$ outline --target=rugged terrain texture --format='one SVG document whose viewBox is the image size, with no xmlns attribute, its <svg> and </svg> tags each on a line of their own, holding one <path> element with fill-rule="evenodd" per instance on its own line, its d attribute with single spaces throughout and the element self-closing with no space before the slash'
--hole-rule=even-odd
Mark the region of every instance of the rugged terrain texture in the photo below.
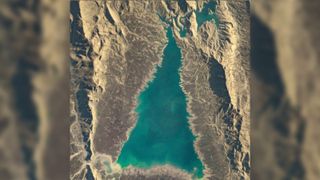
<svg viewBox="0 0 320 180">
<path fill-rule="evenodd" d="M 253 11 L 251 27 L 252 37 L 251 35 L 252 44 L 251 61 L 253 73 L 252 90 L 252 129 L 251 133 L 252 147 L 252 179 L 302 179 L 315 180 L 320 178 L 320 142 L 318 138 L 320 134 L 319 128 L 320 126 L 319 115 L 320 103 L 319 95 L 320 89 L 320 74 L 319 68 L 320 64 L 319 57 L 320 37 L 318 32 L 320 23 L 316 23 L 320 15 L 319 11 L 320 5 L 319 1 L 313 1 L 303 2 L 298 0 L 272 1 L 257 0 L 253 2 Z"/>
<path fill-rule="evenodd" d="M 69 88 L 68 57 L 68 43 L 66 40 L 69 32 L 65 29 L 56 29 L 67 24 L 68 11 L 68 7 L 61 1 L 52 2 L 48 0 L 36 1 L 24 0 L 9 1 L 5 0 L 0 2 L 0 94 L 0 179 L 20 180 L 33 179 L 68 179 L 68 152 L 69 142 L 67 137 L 69 133 L 68 123 L 69 115 L 69 92 L 65 91 Z M 44 7 L 47 11 L 41 11 Z"/>
<path fill-rule="evenodd" d="M 202 26 L 195 35 L 185 40 L 180 41 L 182 48 L 184 63 L 182 71 L 182 84 L 189 99 L 189 110 L 193 115 L 190 120 L 193 131 L 198 137 L 196 145 L 202 161 L 206 167 L 206 173 L 205 177 L 209 179 L 247 179 L 250 168 L 249 135 L 249 78 L 249 65 L 248 61 L 249 55 L 249 46 L 248 42 L 249 34 L 249 15 L 248 17 L 249 8 L 247 2 L 235 2 L 219 1 L 216 12 L 219 18 L 219 25 L 217 29 L 213 23 L 207 23 Z"/>
<path fill-rule="evenodd" d="M 70 129 L 71 135 L 71 179 L 156 179 L 160 178 L 169 179 L 191 179 L 190 174 L 169 166 L 160 166 L 146 170 L 130 167 L 122 170 L 116 162 L 122 147 L 136 122 L 136 116 L 134 112 L 136 97 L 152 77 L 156 66 L 161 63 L 162 52 L 166 44 L 165 27 L 170 24 L 174 31 L 176 41 L 182 50 L 183 58 L 183 66 L 181 70 L 181 84 L 188 98 L 188 111 L 192 116 L 189 121 L 192 131 L 197 138 L 195 145 L 196 150 L 205 168 L 205 179 L 249 179 L 250 166 L 249 113 L 250 115 L 249 96 L 249 1 L 217 1 L 216 13 L 219 19 L 218 27 L 213 21 L 209 21 L 198 27 L 194 10 L 201 9 L 207 1 L 146 1 L 142 0 L 112 1 L 71 1 L 71 42 L 72 46 L 71 59 L 71 102 L 72 120 Z M 182 23 L 172 20 L 181 16 L 187 17 Z M 187 34 L 184 38 L 179 35 L 183 28 L 187 29 Z"/>
</svg>

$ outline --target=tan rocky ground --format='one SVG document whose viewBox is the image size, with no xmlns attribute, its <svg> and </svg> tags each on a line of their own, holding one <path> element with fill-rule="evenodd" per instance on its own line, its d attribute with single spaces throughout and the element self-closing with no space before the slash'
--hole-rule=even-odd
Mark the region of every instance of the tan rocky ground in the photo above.
<svg viewBox="0 0 320 180">
<path fill-rule="evenodd" d="M 247 168 L 246 162 L 251 159 L 251 179 L 299 179 L 316 180 L 320 178 L 319 157 L 319 71 L 319 2 L 315 0 L 306 1 L 294 0 L 252 0 L 254 13 L 251 19 L 251 65 L 252 69 L 251 80 L 251 154 L 245 156 L 249 143 L 245 130 L 241 130 L 239 134 L 235 129 L 218 121 L 224 114 L 233 115 L 236 123 L 242 117 L 242 129 L 249 126 L 247 110 L 237 102 L 244 102 L 242 90 L 234 87 L 239 86 L 243 87 L 239 80 L 248 76 L 238 77 L 235 73 L 243 72 L 227 62 L 240 63 L 248 63 L 245 59 L 247 50 L 236 50 L 241 46 L 248 49 L 246 38 L 237 38 L 237 34 L 246 34 L 248 30 L 245 18 L 248 8 L 238 8 L 245 4 L 240 1 L 222 1 L 216 13 L 227 23 L 220 27 L 220 33 L 216 33 L 217 29 L 210 23 L 200 28 L 214 33 L 197 32 L 193 38 L 176 39 L 185 50 L 184 87 L 190 92 L 189 96 L 195 95 L 195 84 L 186 70 L 197 73 L 197 83 L 204 87 L 190 104 L 203 100 L 203 94 L 208 93 L 210 102 L 223 99 L 217 106 L 225 104 L 227 91 L 230 97 L 230 108 L 219 113 L 209 105 L 202 103 L 201 110 L 217 115 L 208 118 L 212 125 L 207 130 L 208 137 L 203 138 L 205 151 L 200 149 L 196 151 L 209 154 L 212 159 L 202 160 L 207 166 L 207 174 L 213 179 L 236 179 L 242 176 L 248 179 L 248 174 L 243 170 L 225 170 L 234 167 L 240 169 Z M 166 167 L 157 167 L 144 171 L 132 168 L 123 171 L 113 164 L 111 173 L 107 174 L 106 167 L 116 157 L 117 151 L 108 150 L 110 153 L 93 154 L 90 161 L 86 161 L 88 147 L 88 143 L 83 143 L 82 133 L 91 128 L 84 121 L 90 119 L 90 115 L 80 116 L 75 98 L 80 82 L 84 81 L 80 95 L 92 94 L 105 91 L 106 78 L 101 78 L 100 87 L 95 86 L 97 78 L 93 81 L 93 60 L 98 56 L 109 57 L 107 43 L 110 38 L 120 43 L 122 29 L 107 27 L 108 31 L 98 31 L 103 24 L 99 24 L 99 28 L 86 29 L 87 33 L 96 32 L 91 38 L 84 37 L 82 17 L 73 9 L 70 16 L 71 26 L 71 41 L 74 33 L 83 36 L 72 44 L 71 51 L 72 66 L 71 115 L 70 139 L 71 143 L 70 153 L 71 166 L 69 175 L 69 138 L 69 106 L 68 75 L 69 61 L 67 57 L 69 38 L 67 37 L 69 12 L 68 1 L 32 0 L 2 0 L 0 4 L 0 173 L 0 179 L 30 179 L 30 174 L 40 179 L 67 179 L 71 176 L 75 179 L 91 179 L 86 174 L 86 165 L 90 165 L 98 179 L 98 174 L 106 179 L 116 178 L 129 179 L 174 179 L 186 179 L 190 178 L 186 173 Z M 241 151 L 235 150 L 232 157 L 238 157 L 232 163 L 226 154 L 213 153 L 212 149 L 218 152 L 226 152 L 233 148 L 225 142 L 224 134 L 226 129 L 230 129 L 233 135 L 244 147 Z M 204 81 L 210 81 L 209 69 L 216 69 L 221 76 L 220 81 L 212 79 L 213 88 L 217 81 L 225 84 L 224 89 L 208 91 L 211 86 Z M 118 10 L 131 11 L 129 7 L 118 2 L 113 11 L 111 6 L 100 7 L 103 11 L 107 9 L 117 25 L 122 19 L 116 18 Z M 96 5 L 87 8 L 87 12 L 82 15 L 87 22 L 100 20 L 94 14 Z M 94 63 L 100 64 L 95 77 L 102 76 L 105 72 L 105 58 Z M 190 111 L 199 115 L 191 120 L 196 124 L 206 113 L 200 113 L 191 105 Z M 194 1 L 187 1 L 189 8 L 196 8 L 198 4 Z M 28 153 L 22 149 L 22 145 L 32 152 L 30 158 L 24 159 Z M 111 20 L 107 12 L 104 17 L 104 25 Z M 157 4 L 151 7 L 146 5 L 141 11 L 157 8 Z M 193 133 L 201 133 L 201 127 L 196 125 Z M 134 18 L 143 22 L 155 17 L 144 19 L 140 16 Z M 197 31 L 194 22 L 190 27 L 193 33 Z M 219 132 L 220 139 L 212 136 L 213 132 Z M 119 143 L 111 144 L 113 149 L 119 148 Z M 158 19 L 150 24 L 154 24 L 156 28 L 159 24 Z M 167 13 L 166 5 L 162 5 L 163 13 Z M 174 8 L 179 9 L 179 4 L 171 3 Z M 100 42 L 107 49 L 100 50 Z M 114 81 L 121 82 L 120 74 Z M 209 59 L 214 57 L 207 63 L 199 61 Z M 164 46 L 165 42 L 160 42 L 159 47 Z M 208 43 L 212 49 L 204 48 Z M 98 37 L 101 32 L 106 38 Z M 194 63 L 193 59 L 199 60 L 198 64 Z M 124 48 L 118 45 L 112 48 Z M 194 55 L 200 49 L 204 51 Z M 92 15 L 84 16 L 91 11 Z M 77 27 L 73 28 L 73 21 Z M 215 178 L 211 173 L 216 173 Z"/>
<path fill-rule="evenodd" d="M 197 28 L 195 14 L 191 12 L 196 8 L 201 8 L 206 1 L 186 1 L 177 2 L 128 0 L 130 1 L 71 1 L 71 15 L 72 69 L 72 87 L 71 106 L 73 113 L 73 119 L 71 127 L 71 161 L 72 167 L 71 178 L 76 179 L 91 176 L 97 179 L 108 179 L 112 177 L 117 177 L 125 179 L 150 179 L 167 177 L 173 179 L 190 179 L 184 172 L 163 166 L 148 170 L 130 168 L 122 170 L 116 163 L 117 158 L 124 143 L 128 139 L 127 135 L 134 126 L 136 120 L 134 111 L 136 96 L 152 76 L 155 66 L 161 62 L 162 51 L 166 44 L 165 33 L 164 29 L 166 25 L 160 20 L 159 15 L 170 21 L 175 17 L 190 13 L 190 19 L 186 23 L 189 33 L 185 38 L 180 38 L 179 33 L 182 24 L 173 24 L 176 40 L 183 51 L 182 86 L 188 98 L 188 111 L 192 115 L 190 122 L 193 133 L 198 137 L 195 143 L 196 149 L 205 168 L 205 179 L 249 179 L 250 163 L 249 116 L 250 112 L 249 97 L 249 1 L 218 1 L 217 12 L 220 22 L 218 29 L 212 21 L 208 22 Z M 183 9 L 181 3 L 186 3 L 187 8 Z"/>
<path fill-rule="evenodd" d="M 9 1 L 5 0 L 0 2 L 0 22 L 1 26 L 0 31 L 0 179 L 9 180 L 44 179 L 52 180 L 61 179 L 67 179 L 69 176 L 69 155 L 68 151 L 69 143 L 68 139 L 69 129 L 68 123 L 69 115 L 69 92 L 65 90 L 69 89 L 68 54 L 68 30 L 64 28 L 58 28 L 66 25 L 68 21 L 68 7 L 61 1 L 52 2 L 48 0 L 37 1 L 25 0 Z"/>
<path fill-rule="evenodd" d="M 319 57 L 319 23 L 317 23 L 320 16 L 319 9 L 320 5 L 319 1 L 304 1 L 295 0 L 273 1 L 256 0 L 253 4 L 253 14 L 251 23 L 252 41 L 251 63 L 253 72 L 252 77 L 252 128 L 251 134 L 252 146 L 252 179 L 302 179 L 315 180 L 320 178 L 320 144 L 318 139 L 319 135 L 320 119 L 319 113 L 320 103 L 319 95 L 320 89 L 319 68 L 320 64 Z"/>
</svg>

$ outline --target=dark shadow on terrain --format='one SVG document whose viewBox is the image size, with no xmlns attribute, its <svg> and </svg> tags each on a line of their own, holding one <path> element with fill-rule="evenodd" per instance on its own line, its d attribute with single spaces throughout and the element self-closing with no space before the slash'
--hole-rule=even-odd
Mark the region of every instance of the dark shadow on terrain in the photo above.
<svg viewBox="0 0 320 180">
<path fill-rule="evenodd" d="M 17 72 L 13 78 L 12 80 L 12 84 L 15 96 L 15 101 L 16 107 L 19 112 L 19 116 L 22 123 L 26 123 L 28 127 L 30 127 L 33 132 L 37 130 L 38 123 L 38 119 L 35 106 L 32 97 L 33 88 L 31 82 L 31 72 L 36 70 L 38 69 L 34 64 L 30 63 L 28 63 L 26 59 L 20 59 L 20 61 L 18 61 L 18 68 Z"/>
<path fill-rule="evenodd" d="M 279 106 L 282 98 L 284 89 L 282 81 L 277 64 L 276 59 L 277 55 L 273 35 L 269 28 L 262 23 L 259 18 L 255 16 L 251 16 L 251 56 L 250 61 L 253 75 L 267 87 L 271 87 L 273 90 L 271 96 L 269 93 L 269 97 L 267 103 L 266 102 L 260 110 L 261 112 L 269 106 L 273 106 L 275 109 Z M 288 131 L 287 127 L 283 123 L 283 121 L 279 121 L 275 123 L 275 128 L 279 130 L 284 136 L 288 136 Z M 254 91 L 254 88 L 251 89 Z M 255 108 L 254 106 L 251 108 Z"/>
<path fill-rule="evenodd" d="M 13 179 L 26 179 L 30 180 L 41 179 L 65 179 L 70 176 L 68 171 L 69 155 L 69 133 L 68 129 L 69 101 L 68 77 L 65 64 L 68 60 L 66 56 L 68 49 L 68 40 L 64 34 L 69 28 L 67 23 L 69 18 L 69 13 L 67 9 L 60 9 L 61 3 L 60 1 L 51 6 L 51 2 L 38 0 L 6 0 L 0 2 L 0 92 L 0 132 L 1 145 L 0 148 L 0 179 L 10 180 Z M 58 38 L 54 34 L 47 39 L 47 33 L 53 31 L 57 29 Z M 47 78 L 51 80 L 44 82 L 42 81 Z M 50 22 L 45 20 L 50 17 Z M 65 7 L 70 3 L 66 2 Z M 43 167 L 39 167 L 43 162 Z M 39 152 L 35 158 L 36 152 Z M 57 83 L 58 85 L 52 86 Z"/>
<path fill-rule="evenodd" d="M 226 143 L 230 146 L 227 151 L 227 156 L 229 160 L 232 169 L 237 170 L 237 164 L 235 154 L 236 151 L 241 151 L 242 145 L 239 139 L 242 123 L 242 119 L 237 110 L 233 109 L 231 102 L 230 96 L 226 84 L 226 77 L 225 72 L 223 67 L 216 59 L 210 58 L 208 62 L 208 67 L 210 71 L 210 76 L 209 81 L 210 87 L 213 92 L 219 99 L 219 105 L 220 103 L 219 111 L 222 111 L 224 114 L 223 119 L 226 126 L 224 134 Z M 248 154 L 244 159 L 242 163 L 244 166 L 244 170 L 248 172 L 250 171 L 250 167 L 249 163 L 250 159 Z"/>
<path fill-rule="evenodd" d="M 87 45 L 88 42 L 87 41 L 83 35 L 84 35 L 83 29 L 81 28 L 77 28 L 79 27 L 79 23 L 81 20 L 81 16 L 80 12 L 79 3 L 78 1 L 71 1 L 70 4 L 70 12 L 73 17 L 73 21 L 71 21 L 70 26 L 71 26 L 70 29 L 71 30 L 70 35 L 70 43 L 73 45 L 71 46 Z M 80 51 L 79 53 L 81 53 Z M 84 51 L 83 53 L 85 53 Z"/>
<path fill-rule="evenodd" d="M 114 25 L 115 23 L 115 22 L 110 13 L 108 8 L 106 8 L 105 13 L 105 15 L 108 20 L 108 21 Z"/>
<path fill-rule="evenodd" d="M 90 146 L 91 146 L 91 142 L 89 138 L 92 127 L 92 117 L 91 110 L 89 106 L 89 101 L 88 92 L 93 89 L 93 84 L 91 78 L 92 77 L 93 63 L 92 61 L 76 61 L 71 58 L 71 64 L 72 68 L 80 72 L 80 76 L 76 78 L 76 82 L 79 86 L 79 88 L 76 92 L 77 111 L 78 111 L 80 116 L 79 119 L 81 127 L 83 139 L 85 149 L 87 154 L 85 160 L 90 161 L 92 153 Z M 70 1 L 70 10 L 72 15 L 74 19 L 71 23 L 70 41 L 72 46 L 77 48 L 76 53 L 77 57 L 86 56 L 87 48 L 89 44 L 87 40 L 84 36 L 83 28 L 79 25 L 81 21 L 81 17 L 79 5 L 79 1 Z M 86 177 L 91 177 L 92 173 L 88 165 Z M 106 15 L 108 19 L 113 21 L 107 9 Z M 89 49 L 89 54 L 91 50 L 93 49 Z"/>
<path fill-rule="evenodd" d="M 78 109 L 80 113 L 80 117 L 86 119 L 84 120 L 88 123 L 91 123 L 92 118 L 91 111 L 89 105 L 88 89 L 90 89 L 90 87 L 89 86 L 84 83 L 86 82 L 81 81 L 80 84 L 79 89 L 76 94 Z"/>
<path fill-rule="evenodd" d="M 282 95 L 284 89 L 281 77 L 279 73 L 279 69 L 277 65 L 276 59 L 277 55 L 275 44 L 272 32 L 260 21 L 260 19 L 255 16 L 252 16 L 251 21 L 251 56 L 250 61 L 253 73 L 258 78 L 266 84 L 273 86 L 277 91 L 279 95 Z"/>
<path fill-rule="evenodd" d="M 82 129 L 83 141 L 85 144 L 85 149 L 87 153 L 85 160 L 90 160 L 91 158 L 92 153 L 90 147 L 91 143 L 89 137 L 92 124 L 92 116 L 91 111 L 89 106 L 89 102 L 88 91 L 89 87 L 87 86 L 81 81 L 80 84 L 79 89 L 76 94 L 77 105 L 78 107 L 78 111 L 80 114 L 80 124 Z"/>
<path fill-rule="evenodd" d="M 39 119 L 37 115 L 37 111 L 34 102 L 32 98 L 33 96 L 33 86 L 31 80 L 31 73 L 38 69 L 36 65 L 28 62 L 28 60 L 21 57 L 17 63 L 17 71 L 15 75 L 14 75 L 12 79 L 13 95 L 15 102 L 17 113 L 19 120 L 19 127 L 21 128 L 19 134 L 21 142 L 21 149 L 25 163 L 27 164 L 28 172 L 28 177 L 33 180 L 37 178 L 35 174 L 36 168 L 33 160 L 34 144 L 28 144 L 28 142 L 36 140 L 36 138 L 38 135 L 38 131 Z"/>
<path fill-rule="evenodd" d="M 20 51 L 18 47 L 14 47 L 17 52 L 13 52 L 15 59 L 11 59 L 13 63 L 15 63 L 17 69 L 11 80 L 12 91 L 13 95 L 12 94 L 17 117 L 17 122 L 20 148 L 27 170 L 27 175 L 29 179 L 34 180 L 36 179 L 36 168 L 34 158 L 35 142 L 37 142 L 38 133 L 39 119 L 33 97 L 34 91 L 32 81 L 32 73 L 37 72 L 39 69 L 41 64 L 39 54 L 34 50 L 39 47 L 38 37 L 37 36 L 40 32 L 40 26 L 38 21 L 32 23 L 26 20 L 23 20 L 18 23 L 19 27 L 18 32 L 22 33 L 20 39 L 31 39 L 25 35 L 28 34 L 34 38 L 28 42 L 23 42 L 19 44 L 22 46 L 30 46 Z M 28 12 L 38 12 L 39 6 L 38 0 L 35 0 L 31 6 L 30 2 L 21 1 L 11 2 L 10 4 L 18 9 L 24 9 Z M 5 25 L 4 29 L 13 29 L 12 25 L 17 23 L 9 20 L 3 22 Z M 15 38 L 12 43 L 17 43 Z M 28 28 L 31 24 L 32 28 Z M 38 20 L 37 15 L 35 20 Z"/>
<path fill-rule="evenodd" d="M 166 5 L 169 10 L 175 12 L 175 11 L 170 4 L 170 0 L 165 0 Z"/>
<path fill-rule="evenodd" d="M 211 58 L 208 63 L 208 65 L 210 72 L 210 76 L 209 81 L 210 87 L 214 93 L 215 94 L 219 97 L 223 99 L 223 110 L 226 111 L 227 111 L 228 106 L 230 103 L 230 98 L 226 85 L 226 81 L 225 72 L 221 64 L 216 60 L 212 58 Z"/>
<path fill-rule="evenodd" d="M 90 167 L 90 166 L 87 165 L 86 167 L 87 169 L 86 175 L 85 176 L 86 180 L 94 180 L 95 179 L 92 173 L 92 171 Z"/>
<path fill-rule="evenodd" d="M 252 71 L 254 76 L 266 86 L 272 88 L 272 93 L 273 94 L 269 95 L 268 102 L 261 108 L 261 112 L 269 106 L 276 108 L 280 106 L 281 100 L 284 94 L 284 88 L 277 64 L 276 60 L 277 56 L 274 39 L 272 33 L 256 16 L 252 16 L 251 19 L 251 56 L 250 60 Z M 283 121 L 275 121 L 274 125 L 276 129 L 286 137 L 289 133 L 287 128 Z"/>
<path fill-rule="evenodd" d="M 288 141 L 293 135 L 297 140 L 298 144 L 302 142 L 303 140 L 304 125 L 303 120 L 298 111 L 292 108 L 285 96 L 284 86 L 277 63 L 277 54 L 275 44 L 274 36 L 272 32 L 259 18 L 252 14 L 251 19 L 251 55 L 250 60 L 253 79 L 257 82 L 251 82 L 259 88 L 251 87 L 252 100 L 251 104 L 252 120 L 251 122 L 252 126 L 251 146 L 252 150 L 252 168 L 251 178 L 258 179 L 265 177 L 269 169 L 255 169 L 259 167 L 259 163 L 265 163 L 263 155 L 257 149 L 269 148 L 274 151 L 274 156 L 277 162 L 273 163 L 280 167 L 273 167 L 270 164 L 270 169 L 274 169 L 278 168 L 286 173 L 284 179 L 303 179 L 304 175 L 304 169 L 301 162 L 299 145 L 293 145 L 286 142 L 286 137 Z M 268 147 L 261 142 L 259 142 L 264 140 L 252 137 L 260 133 L 259 137 L 268 136 L 272 138 L 272 143 Z M 256 129 L 260 123 L 264 124 L 271 127 L 263 127 L 272 130 L 268 132 L 270 134 L 261 134 L 263 131 Z M 299 129 L 294 136 L 290 131 L 290 124 L 298 124 Z M 274 111 L 266 113 L 269 110 Z"/>
</svg>

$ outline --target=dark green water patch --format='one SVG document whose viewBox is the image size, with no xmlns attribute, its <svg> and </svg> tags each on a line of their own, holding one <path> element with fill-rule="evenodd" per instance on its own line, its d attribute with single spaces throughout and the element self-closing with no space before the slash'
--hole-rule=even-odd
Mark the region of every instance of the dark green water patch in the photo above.
<svg viewBox="0 0 320 180">
<path fill-rule="evenodd" d="M 188 28 L 186 26 L 187 22 L 186 21 L 186 17 L 177 17 L 175 18 L 176 24 L 181 23 L 182 25 L 183 26 L 179 28 L 179 33 L 181 38 L 187 37 L 186 36 L 188 32 Z"/>
<path fill-rule="evenodd" d="M 188 8 L 188 6 L 186 0 L 178 0 L 178 4 L 180 8 L 183 12 L 187 12 Z"/>
<path fill-rule="evenodd" d="M 198 26 L 198 30 L 205 22 L 209 21 L 211 21 L 213 20 L 217 28 L 219 24 L 219 22 L 218 18 L 215 13 L 216 5 L 217 5 L 215 1 L 212 0 L 207 3 L 206 2 L 201 10 L 197 10 L 195 11 L 196 15 L 196 19 Z"/>
<path fill-rule="evenodd" d="M 184 26 L 180 31 L 180 37 L 183 37 L 181 38 L 186 37 L 187 33 L 187 30 Z"/>
<path fill-rule="evenodd" d="M 203 176 L 203 166 L 194 149 L 193 143 L 195 139 L 189 127 L 188 120 L 189 115 L 187 111 L 186 97 L 180 86 L 180 81 L 179 70 L 181 66 L 181 51 L 174 38 L 171 28 L 167 28 L 167 33 L 168 43 L 164 51 L 162 66 L 157 67 L 154 79 L 149 82 L 147 87 L 141 92 L 138 98 L 138 105 L 136 109 L 138 116 L 137 123 L 130 135 L 128 141 L 125 143 L 117 162 L 124 168 L 130 165 L 140 168 L 149 168 L 153 166 L 169 164 L 184 170 L 199 178 Z"/>
</svg>

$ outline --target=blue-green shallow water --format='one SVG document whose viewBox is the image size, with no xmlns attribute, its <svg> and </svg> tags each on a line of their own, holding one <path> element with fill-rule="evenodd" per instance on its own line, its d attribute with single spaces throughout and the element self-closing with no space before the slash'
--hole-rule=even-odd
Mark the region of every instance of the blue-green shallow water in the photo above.
<svg viewBox="0 0 320 180">
<path fill-rule="evenodd" d="M 197 26 L 198 30 L 205 22 L 210 21 L 214 21 L 215 26 L 218 27 L 219 25 L 219 21 L 218 17 L 215 13 L 216 6 L 217 4 L 215 0 L 208 1 L 210 2 L 205 3 L 202 9 L 195 10 L 196 15 L 196 19 L 198 27 Z M 186 37 L 186 36 L 188 32 L 187 28 L 185 26 L 181 28 L 180 29 L 180 37 L 182 38 Z M 184 18 L 186 17 L 182 17 L 180 18 Z M 177 17 L 175 20 L 177 21 Z"/>
<path fill-rule="evenodd" d="M 203 166 L 194 149 L 193 142 L 195 139 L 189 127 L 188 120 L 189 115 L 187 111 L 186 101 L 186 97 L 179 85 L 180 81 L 179 70 L 181 66 L 181 52 L 175 41 L 171 28 L 167 28 L 167 33 L 168 43 L 164 51 L 163 61 L 161 66 L 157 68 L 154 79 L 148 83 L 148 86 L 140 94 L 138 98 L 138 105 L 136 109 L 138 116 L 137 124 L 131 133 L 128 140 L 125 144 L 118 159 L 118 163 L 124 168 L 130 165 L 141 168 L 149 168 L 155 165 L 161 165 L 170 164 L 193 174 L 198 178 L 203 177 Z"/>
<path fill-rule="evenodd" d="M 207 21 L 209 21 L 214 20 L 216 27 L 218 27 L 219 21 L 219 20 L 215 13 L 216 3 L 216 2 L 212 0 L 207 3 L 205 3 L 203 8 L 200 10 L 202 11 L 198 10 L 194 13 L 196 13 L 196 19 L 198 26 L 198 28 Z"/>
</svg>

